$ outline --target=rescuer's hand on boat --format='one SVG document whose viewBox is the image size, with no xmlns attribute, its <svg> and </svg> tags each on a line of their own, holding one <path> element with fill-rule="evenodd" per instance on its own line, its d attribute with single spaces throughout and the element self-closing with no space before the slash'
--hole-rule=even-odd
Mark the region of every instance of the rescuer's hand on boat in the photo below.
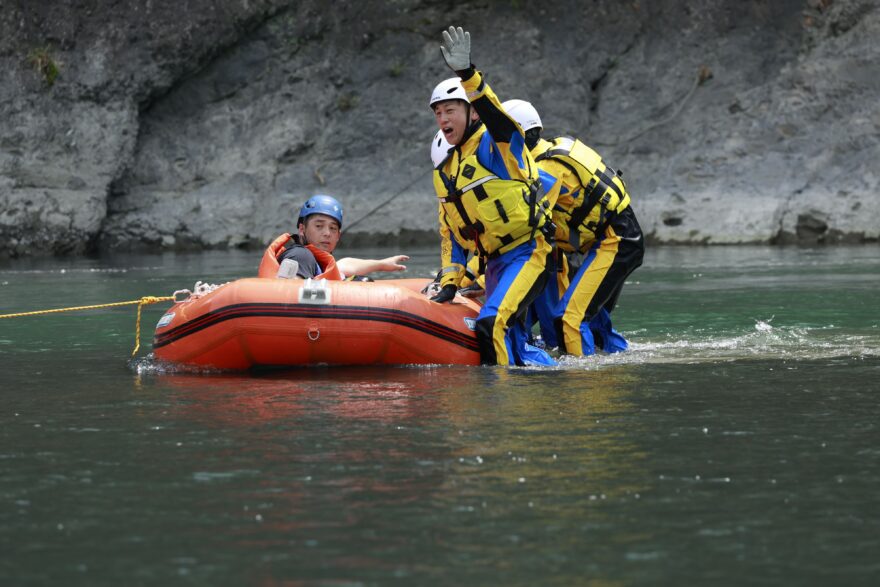
<svg viewBox="0 0 880 587">
<path fill-rule="evenodd" d="M 449 302 L 455 297 L 457 289 L 455 285 L 449 284 L 443 287 L 438 294 L 429 299 L 431 301 L 439 303 Z"/>
<path fill-rule="evenodd" d="M 485 295 L 485 291 L 484 288 L 476 284 L 471 285 L 460 289 L 458 293 L 464 297 L 473 299 Z"/>
<path fill-rule="evenodd" d="M 457 71 L 467 70 L 471 66 L 470 55 L 470 34 L 459 27 L 458 28 L 450 26 L 448 31 L 443 31 L 443 41 L 441 44 L 441 52 L 447 64 L 452 70 Z"/>
</svg>

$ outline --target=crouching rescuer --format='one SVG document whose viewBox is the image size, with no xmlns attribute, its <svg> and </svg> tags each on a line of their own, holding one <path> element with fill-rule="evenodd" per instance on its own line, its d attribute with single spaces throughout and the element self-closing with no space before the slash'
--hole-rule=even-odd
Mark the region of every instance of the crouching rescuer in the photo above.
<svg viewBox="0 0 880 587">
<path fill-rule="evenodd" d="M 642 264 L 645 246 L 643 235 L 630 202 L 630 197 L 621 173 L 607 166 L 599 154 L 579 140 L 568 136 L 561 136 L 549 141 L 541 138 L 542 124 L 537 110 L 529 103 L 522 100 L 511 100 L 505 104 L 507 111 L 520 125 L 525 134 L 527 147 L 535 159 L 553 211 L 553 220 L 556 226 L 555 246 L 566 255 L 580 255 L 583 260 L 569 280 L 566 270 L 560 295 L 545 295 L 536 305 L 545 339 L 565 353 L 577 356 L 592 354 L 595 344 L 608 353 L 627 349 L 627 341 L 611 327 L 611 316 L 627 277 Z"/>
</svg>

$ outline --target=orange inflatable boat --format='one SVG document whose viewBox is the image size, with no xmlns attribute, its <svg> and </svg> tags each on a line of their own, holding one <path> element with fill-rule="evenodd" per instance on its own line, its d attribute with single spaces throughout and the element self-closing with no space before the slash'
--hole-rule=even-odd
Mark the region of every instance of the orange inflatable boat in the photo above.
<svg viewBox="0 0 880 587">
<path fill-rule="evenodd" d="M 384 280 L 371 282 L 261 278 L 246 278 L 222 285 L 207 293 L 198 293 L 174 305 L 160 318 L 153 341 L 154 355 L 159 360 L 194 366 L 241 370 L 257 367 L 273 367 L 321 365 L 479 364 L 479 352 L 474 330 L 475 320 L 480 308 L 476 302 L 457 296 L 453 303 L 438 304 L 430 301 L 421 291 L 430 281 L 425 279 Z"/>
</svg>

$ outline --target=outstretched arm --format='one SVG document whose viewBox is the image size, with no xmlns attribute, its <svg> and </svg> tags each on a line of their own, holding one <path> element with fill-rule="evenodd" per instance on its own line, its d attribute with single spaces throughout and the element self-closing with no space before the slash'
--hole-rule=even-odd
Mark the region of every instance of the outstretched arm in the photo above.
<svg viewBox="0 0 880 587">
<path fill-rule="evenodd" d="M 388 272 L 396 272 L 406 270 L 406 266 L 401 263 L 410 259 L 405 255 L 396 255 L 387 258 L 378 260 L 347 257 L 337 261 L 337 266 L 346 276 L 357 275 L 365 275 L 369 273 L 377 271 Z"/>
</svg>

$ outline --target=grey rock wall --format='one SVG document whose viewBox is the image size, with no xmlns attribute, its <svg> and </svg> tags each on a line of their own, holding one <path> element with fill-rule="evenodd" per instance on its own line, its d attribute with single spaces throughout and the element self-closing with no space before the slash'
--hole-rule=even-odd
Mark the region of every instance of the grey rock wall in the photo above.
<svg viewBox="0 0 880 587">
<path fill-rule="evenodd" d="M 143 109 L 170 91 L 178 82 L 210 63 L 275 11 L 279 3 L 266 0 L 227 2 L 220 0 L 95 0 L 0 1 L 0 162 L 0 256 L 48 253 L 76 253 L 95 249 L 106 219 L 111 185 L 131 168 L 138 145 Z M 41 55 L 47 57 L 59 73 L 53 84 L 38 68 Z"/>
<path fill-rule="evenodd" d="M 466 2 L 399 0 L 392 2 L 96 0 L 88 2 L 17 3 L 0 10 L 0 68 L 9 74 L 0 84 L 0 255 L 79 252 L 105 247 L 143 249 L 259 246 L 291 227 L 300 203 L 313 193 L 331 193 L 346 205 L 347 242 L 436 242 L 436 202 L 430 182 L 429 141 L 436 129 L 426 101 L 433 84 L 450 75 L 438 53 L 439 31 L 449 24 L 465 24 L 473 34 L 473 58 L 501 98 L 531 99 L 541 112 L 547 134 L 575 134 L 598 149 L 612 166 L 624 170 L 643 229 L 655 243 L 877 242 L 880 232 L 877 163 L 880 152 L 880 6 L 868 0 L 585 2 L 563 1 L 553 5 L 501 1 Z M 61 71 L 51 87 L 34 65 L 38 50 L 46 47 Z"/>
</svg>

